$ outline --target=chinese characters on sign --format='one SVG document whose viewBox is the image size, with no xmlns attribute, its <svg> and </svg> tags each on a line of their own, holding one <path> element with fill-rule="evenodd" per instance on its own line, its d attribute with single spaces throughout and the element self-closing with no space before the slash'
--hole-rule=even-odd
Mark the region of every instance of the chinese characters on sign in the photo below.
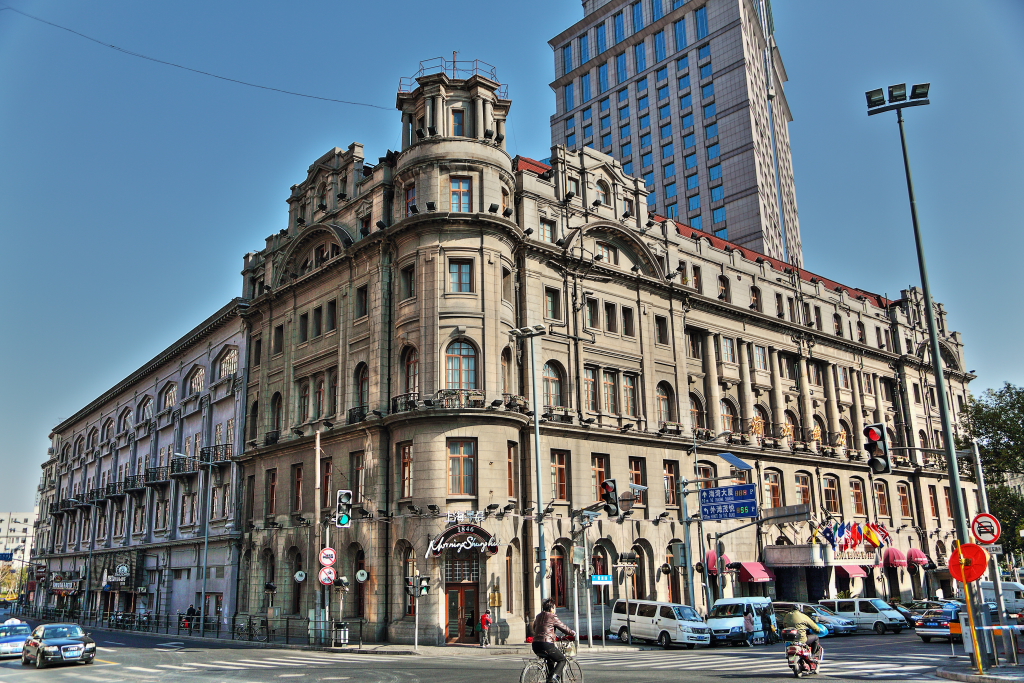
<svg viewBox="0 0 1024 683">
<path fill-rule="evenodd" d="M 456 511 L 454 512 L 446 512 L 446 522 L 450 524 L 460 524 L 468 522 L 478 524 L 482 523 L 486 517 L 485 512 L 481 511 Z"/>
<path fill-rule="evenodd" d="M 702 517 L 705 521 L 756 517 L 758 513 L 757 506 L 756 484 L 701 489 L 699 492 Z"/>
</svg>

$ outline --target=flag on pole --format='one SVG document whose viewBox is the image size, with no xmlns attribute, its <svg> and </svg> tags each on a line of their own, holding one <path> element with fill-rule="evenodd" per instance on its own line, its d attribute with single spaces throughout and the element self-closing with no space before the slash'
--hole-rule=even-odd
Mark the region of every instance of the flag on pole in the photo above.
<svg viewBox="0 0 1024 683">
<path fill-rule="evenodd" d="M 874 528 L 872 524 L 866 524 L 864 527 L 863 534 L 865 539 L 876 547 L 881 547 L 883 543 Z"/>
<path fill-rule="evenodd" d="M 880 537 L 887 545 L 892 546 L 892 539 L 891 535 L 883 523 L 876 524 L 876 528 Z"/>
<path fill-rule="evenodd" d="M 828 524 L 821 526 L 821 534 L 823 538 L 827 541 L 834 551 L 836 548 L 836 539 L 834 533 L 833 527 Z"/>
</svg>

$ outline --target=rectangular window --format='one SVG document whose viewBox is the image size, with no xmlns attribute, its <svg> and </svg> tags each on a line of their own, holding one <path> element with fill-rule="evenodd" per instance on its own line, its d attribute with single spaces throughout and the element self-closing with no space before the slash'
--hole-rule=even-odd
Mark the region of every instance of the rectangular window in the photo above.
<svg viewBox="0 0 1024 683">
<path fill-rule="evenodd" d="M 635 457 L 629 457 L 630 483 L 642 486 L 646 486 L 646 475 L 645 458 Z M 634 492 L 636 497 L 635 505 L 646 505 L 646 490 L 639 490 Z"/>
<path fill-rule="evenodd" d="M 806 505 L 811 505 L 812 501 L 810 485 L 810 476 L 802 473 L 797 473 L 795 477 L 795 484 L 796 500 L 797 504 Z"/>
<path fill-rule="evenodd" d="M 946 486 L 948 487 L 944 487 L 945 507 L 946 507 L 947 517 L 953 518 L 953 510 L 950 493 L 950 487 Z"/>
<path fill-rule="evenodd" d="M 449 262 L 449 291 L 457 293 L 469 293 L 473 292 L 472 261 L 464 259 L 451 259 Z"/>
<path fill-rule="evenodd" d="M 697 155 L 695 154 L 691 154 L 684 157 L 684 163 L 686 168 L 689 169 L 696 168 L 698 164 Z"/>
<path fill-rule="evenodd" d="M 720 156 L 720 144 L 715 144 L 708 147 L 707 150 L 708 158 L 709 160 L 717 158 Z"/>
<path fill-rule="evenodd" d="M 323 329 L 323 306 L 314 308 L 312 315 L 312 337 L 318 337 L 322 335 Z"/>
<path fill-rule="evenodd" d="M 670 199 L 676 196 L 677 191 L 675 183 L 670 183 L 665 186 L 665 196 Z"/>
<path fill-rule="evenodd" d="M 694 211 L 700 209 L 700 195 L 699 194 L 688 197 L 687 202 L 689 211 Z"/>
<path fill-rule="evenodd" d="M 713 209 L 712 214 L 712 219 L 714 224 L 722 223 L 726 221 L 726 208 L 724 207 Z"/>
<path fill-rule="evenodd" d="M 717 180 L 722 178 L 722 172 L 721 165 L 717 164 L 708 168 L 710 180 Z"/>
<path fill-rule="evenodd" d="M 545 305 L 545 314 L 548 319 L 561 320 L 561 301 L 560 290 L 546 286 L 544 291 Z"/>
<path fill-rule="evenodd" d="M 940 515 L 937 493 L 937 487 L 934 485 L 928 485 L 930 506 L 932 517 L 937 519 Z"/>
<path fill-rule="evenodd" d="M 626 54 L 623 53 L 616 56 L 616 63 L 617 83 L 621 84 L 627 80 L 628 76 Z"/>
<path fill-rule="evenodd" d="M 655 79 L 657 83 L 667 80 L 668 76 L 668 70 L 667 66 L 663 66 L 657 70 L 655 75 Z"/>
<path fill-rule="evenodd" d="M 451 212 L 472 212 L 472 205 L 471 194 L 472 182 L 470 178 L 456 178 L 454 177 L 450 179 L 451 193 Z"/>
<path fill-rule="evenodd" d="M 589 37 L 586 33 L 579 37 L 580 65 L 584 64 L 590 60 Z"/>
<path fill-rule="evenodd" d="M 304 313 L 299 315 L 299 342 L 302 343 L 308 341 L 309 335 L 309 313 Z"/>
<path fill-rule="evenodd" d="M 754 345 L 754 357 L 755 369 L 764 371 L 768 371 L 768 365 L 767 348 L 763 346 L 758 346 Z"/>
<path fill-rule="evenodd" d="M 554 242 L 555 231 L 556 227 L 554 221 L 546 220 L 540 220 L 540 239 L 547 242 Z"/>
<path fill-rule="evenodd" d="M 356 289 L 355 298 L 355 310 L 354 317 L 357 319 L 368 315 L 368 285 L 364 285 Z"/>
<path fill-rule="evenodd" d="M 704 85 L 701 89 L 702 99 L 706 99 L 710 98 L 714 96 L 714 82 Z"/>
<path fill-rule="evenodd" d="M 700 76 L 701 80 L 712 77 L 713 71 L 711 62 L 700 66 Z"/>
<path fill-rule="evenodd" d="M 333 461 L 329 459 L 325 459 L 321 461 L 321 507 L 326 508 L 330 508 L 334 506 L 335 502 L 332 498 L 332 487 Z"/>
<path fill-rule="evenodd" d="M 603 373 L 603 399 L 605 412 L 612 414 L 618 414 L 618 394 L 617 375 L 614 371 L 606 370 Z"/>
<path fill-rule="evenodd" d="M 605 322 L 606 326 L 605 327 L 606 331 L 610 333 L 617 333 L 617 309 L 616 304 L 608 302 L 604 303 Z"/>
<path fill-rule="evenodd" d="M 659 108 L 659 120 L 664 120 L 669 118 L 671 114 L 671 107 L 668 105 L 664 105 Z"/>
<path fill-rule="evenodd" d="M 603 130 L 610 128 L 611 124 L 611 116 L 603 116 L 600 121 L 600 128 Z M 607 100 L 604 101 L 607 103 Z"/>
<path fill-rule="evenodd" d="M 658 88 L 657 93 L 657 98 L 659 101 L 664 100 L 668 98 L 670 93 L 669 87 L 666 85 Z"/>
<path fill-rule="evenodd" d="M 840 514 L 840 504 L 839 479 L 829 476 L 824 478 L 823 482 L 824 506 L 827 512 L 834 514 Z"/>
<path fill-rule="evenodd" d="M 657 343 L 667 345 L 669 342 L 668 322 L 666 317 L 655 315 L 656 339 Z"/>
<path fill-rule="evenodd" d="M 699 179 L 697 174 L 693 174 L 686 177 L 686 187 L 688 190 L 693 189 L 697 189 L 699 186 Z"/>
<path fill-rule="evenodd" d="M 614 40 L 616 44 L 622 42 L 625 38 L 625 21 L 623 12 L 618 12 L 613 17 Z"/>
<path fill-rule="evenodd" d="M 583 127 L 583 136 L 586 140 L 593 137 L 593 124 L 588 124 Z"/>
<path fill-rule="evenodd" d="M 592 454 L 591 458 L 592 468 L 592 493 L 595 501 L 601 500 L 600 484 L 609 477 L 608 455 L 602 454 Z"/>
<path fill-rule="evenodd" d="M 513 287 L 512 272 L 507 268 L 502 268 L 502 299 L 509 302 L 513 302 Z"/>
<path fill-rule="evenodd" d="M 303 468 L 301 464 L 292 466 L 292 500 L 291 502 L 293 511 L 300 511 L 303 509 L 302 504 Z"/>
<path fill-rule="evenodd" d="M 674 31 L 676 51 L 679 51 L 687 47 L 687 35 L 686 31 L 685 20 L 679 20 L 674 23 Z"/>
<path fill-rule="evenodd" d="M 672 127 L 671 123 L 660 126 L 660 135 L 662 139 L 669 138 L 672 134 Z"/>
<path fill-rule="evenodd" d="M 644 26 L 642 7 L 641 2 L 634 2 L 631 8 L 632 12 L 632 29 L 633 33 L 640 31 Z"/>
<path fill-rule="evenodd" d="M 410 498 L 413 494 L 413 452 L 411 443 L 399 444 L 399 449 L 401 468 L 401 498 Z"/>
<path fill-rule="evenodd" d="M 717 186 L 712 188 L 711 189 L 711 199 L 713 202 L 720 201 L 724 199 L 724 186 Z"/>
<path fill-rule="evenodd" d="M 922 398 L 920 385 L 917 383 L 913 383 L 913 388 L 914 402 L 918 404 L 922 404 Z"/>
<path fill-rule="evenodd" d="M 465 112 L 462 110 L 452 110 L 452 135 L 458 137 L 465 136 Z"/>
<path fill-rule="evenodd" d="M 565 111 L 569 111 L 575 107 L 574 85 L 573 83 L 569 83 L 564 86 L 564 91 Z"/>
<path fill-rule="evenodd" d="M 641 42 L 634 46 L 634 53 L 636 72 L 640 73 L 647 68 L 646 47 L 644 42 Z M 638 91 L 640 88 L 639 83 L 638 85 Z"/>
<path fill-rule="evenodd" d="M 663 167 L 663 178 L 668 179 L 674 177 L 676 172 L 674 162 L 668 164 Z M 673 190 L 674 193 L 674 187 Z"/>
<path fill-rule="evenodd" d="M 647 168 L 653 164 L 653 153 L 647 153 L 642 155 L 641 160 L 641 168 Z"/>
<path fill-rule="evenodd" d="M 678 461 L 665 460 L 663 475 L 665 495 L 665 502 L 666 506 L 674 506 L 678 505 L 678 497 L 679 465 Z"/>
<path fill-rule="evenodd" d="M 265 515 L 276 515 L 277 470 L 276 469 L 270 469 L 265 472 Z"/>
<path fill-rule="evenodd" d="M 599 310 L 599 304 L 598 299 L 588 298 L 586 302 L 587 315 L 586 324 L 587 327 L 593 329 L 600 329 Z"/>
<path fill-rule="evenodd" d="M 262 339 L 257 337 L 253 341 L 252 348 L 250 354 L 250 362 L 253 367 L 257 367 L 261 365 L 262 345 Z"/>
<path fill-rule="evenodd" d="M 666 51 L 665 31 L 660 31 L 654 35 L 655 57 L 655 62 L 660 62 L 666 59 L 667 56 Z"/>
<path fill-rule="evenodd" d="M 326 310 L 325 331 L 328 332 L 333 331 L 337 326 L 337 304 L 336 300 L 327 301 Z"/>
<path fill-rule="evenodd" d="M 698 292 L 702 292 L 702 275 L 700 267 L 697 266 L 693 266 L 693 286 Z"/>
<path fill-rule="evenodd" d="M 364 476 L 365 472 L 364 465 L 364 451 L 351 452 L 349 457 L 350 471 L 349 481 L 353 496 L 353 503 L 358 503 L 364 500 L 362 495 L 365 491 L 364 484 Z"/>
<path fill-rule="evenodd" d="M 705 60 L 710 59 L 711 55 L 710 46 L 708 43 L 698 48 L 698 61 L 702 62 Z"/>
<path fill-rule="evenodd" d="M 695 10 L 696 32 L 696 36 L 698 40 L 705 38 L 709 33 L 707 14 L 707 7 L 705 6 Z"/>
<path fill-rule="evenodd" d="M 612 136 L 610 133 L 601 136 L 601 144 L 602 148 L 610 148 L 612 144 Z"/>
<path fill-rule="evenodd" d="M 592 98 L 591 83 L 590 74 L 588 73 L 581 76 L 580 80 L 581 82 L 581 103 L 589 102 Z"/>
<path fill-rule="evenodd" d="M 648 96 L 644 95 L 638 99 L 637 103 L 638 109 L 641 112 L 649 108 L 649 100 Z M 640 128 L 645 128 L 649 126 L 649 118 L 645 121 L 643 117 L 641 117 L 640 124 Z"/>
<path fill-rule="evenodd" d="M 622 308 L 623 328 L 623 335 L 630 337 L 635 337 L 636 335 L 634 317 L 634 312 L 632 308 L 624 307 Z"/>
<path fill-rule="evenodd" d="M 782 507 L 783 501 L 781 479 L 781 474 L 776 471 L 767 471 L 764 476 L 768 492 L 768 496 L 769 507 L 776 508 Z M 715 485 L 712 482 L 711 486 Z"/>
<path fill-rule="evenodd" d="M 596 27 L 597 49 L 598 55 L 606 51 L 607 47 L 606 25 L 602 23 Z"/>
<path fill-rule="evenodd" d="M 608 65 L 607 63 L 599 65 L 598 69 L 599 85 L 599 92 L 603 94 L 608 90 L 610 86 L 609 82 Z"/>
<path fill-rule="evenodd" d="M 705 120 L 715 117 L 717 112 L 716 105 L 713 102 L 703 107 L 703 115 Z"/>
<path fill-rule="evenodd" d="M 596 411 L 599 409 L 597 381 L 597 369 L 587 366 L 584 370 L 584 399 L 587 410 Z"/>
<path fill-rule="evenodd" d="M 563 68 L 563 74 L 567 74 L 573 70 L 572 48 L 571 43 L 566 45 L 562 48 Z"/>
<path fill-rule="evenodd" d="M 679 107 L 682 111 L 691 107 L 692 107 L 692 95 L 689 93 L 680 96 Z M 684 126 L 684 128 L 689 126 Z"/>
<path fill-rule="evenodd" d="M 874 486 L 879 516 L 888 517 L 890 514 L 888 497 L 885 483 L 880 481 L 875 481 Z"/>
<path fill-rule="evenodd" d="M 457 495 L 476 495 L 476 440 L 448 439 L 449 461 L 449 493 Z"/>
<path fill-rule="evenodd" d="M 721 341 L 722 362 L 735 363 L 736 359 L 735 343 L 734 339 L 722 336 Z"/>
<path fill-rule="evenodd" d="M 274 327 L 272 353 L 277 354 L 283 352 L 284 338 L 284 324 Z"/>
<path fill-rule="evenodd" d="M 664 0 L 652 0 L 652 16 L 654 22 L 660 19 L 664 16 Z"/>
<path fill-rule="evenodd" d="M 909 487 L 905 484 L 898 484 L 898 491 L 900 503 L 901 515 L 905 518 L 912 518 L 912 510 Z"/>
<path fill-rule="evenodd" d="M 624 414 L 633 417 L 637 416 L 637 377 L 633 375 L 623 375 L 623 400 Z"/>
<path fill-rule="evenodd" d="M 510 499 L 516 497 L 516 476 L 515 476 L 517 460 L 517 444 L 514 442 L 507 442 L 507 494 Z"/>
<path fill-rule="evenodd" d="M 859 516 L 865 516 L 867 512 L 865 494 L 863 481 L 859 479 L 852 479 L 850 483 L 854 509 L 855 514 Z"/>
<path fill-rule="evenodd" d="M 402 269 L 400 275 L 400 300 L 405 300 L 415 296 L 415 266 L 411 265 Z"/>
<path fill-rule="evenodd" d="M 705 127 L 705 135 L 706 139 L 714 138 L 718 136 L 718 128 L 717 123 L 714 123 Z"/>
<path fill-rule="evenodd" d="M 550 455 L 551 469 L 551 495 L 553 500 L 559 500 L 564 501 L 569 500 L 569 470 L 570 452 L 562 450 L 552 450 Z"/>
<path fill-rule="evenodd" d="M 682 145 L 683 149 L 689 149 L 695 147 L 695 135 L 691 133 L 683 136 Z"/>
</svg>

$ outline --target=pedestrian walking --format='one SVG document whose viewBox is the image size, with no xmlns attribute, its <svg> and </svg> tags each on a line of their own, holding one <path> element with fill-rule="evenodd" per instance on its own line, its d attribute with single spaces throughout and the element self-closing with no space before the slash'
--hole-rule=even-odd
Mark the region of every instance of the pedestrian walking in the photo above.
<svg viewBox="0 0 1024 683">
<path fill-rule="evenodd" d="M 481 645 L 485 648 L 489 646 L 489 630 L 493 620 L 491 616 L 491 612 L 488 608 L 481 617 L 480 623 L 481 629 Z"/>
<path fill-rule="evenodd" d="M 748 647 L 753 647 L 753 642 L 755 630 L 755 624 L 753 610 L 749 604 L 744 611 L 744 630 L 746 638 L 746 643 Z"/>
<path fill-rule="evenodd" d="M 775 635 L 772 623 L 772 618 L 769 609 L 765 608 L 761 614 L 761 627 L 764 634 L 764 643 L 766 646 L 772 644 L 775 640 Z"/>
</svg>

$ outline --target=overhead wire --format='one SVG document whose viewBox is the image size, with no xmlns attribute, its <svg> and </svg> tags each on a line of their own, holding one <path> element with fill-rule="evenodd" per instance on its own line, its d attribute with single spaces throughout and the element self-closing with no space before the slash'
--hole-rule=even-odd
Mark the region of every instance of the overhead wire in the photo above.
<svg viewBox="0 0 1024 683">
<path fill-rule="evenodd" d="M 68 32 L 95 43 L 130 56 L 177 68 L 198 74 L 246 86 L 306 98 L 337 103 L 374 108 L 392 112 L 393 108 L 367 103 L 325 97 L 296 92 L 249 82 L 220 75 L 142 54 L 111 44 L 107 43 L 75 30 L 27 13 L 5 4 L 1 4 L 0 10 L 7 9 L 31 19 Z"/>
</svg>

